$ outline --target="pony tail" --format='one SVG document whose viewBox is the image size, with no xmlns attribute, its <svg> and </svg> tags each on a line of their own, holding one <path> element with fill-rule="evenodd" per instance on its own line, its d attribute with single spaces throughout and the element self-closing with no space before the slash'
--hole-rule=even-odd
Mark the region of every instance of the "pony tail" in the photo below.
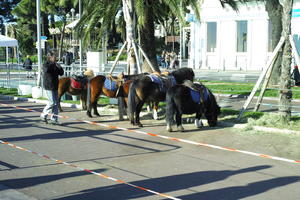
<svg viewBox="0 0 300 200">
<path fill-rule="evenodd" d="M 167 91 L 166 98 L 166 120 L 167 124 L 172 125 L 174 122 L 174 117 L 176 110 L 176 106 L 174 100 L 174 90 L 171 89 Z"/>
<path fill-rule="evenodd" d="M 134 114 L 136 111 L 136 99 L 135 101 L 136 95 L 136 81 L 133 81 L 130 86 L 128 96 L 128 117 L 131 122 L 134 122 Z"/>
</svg>

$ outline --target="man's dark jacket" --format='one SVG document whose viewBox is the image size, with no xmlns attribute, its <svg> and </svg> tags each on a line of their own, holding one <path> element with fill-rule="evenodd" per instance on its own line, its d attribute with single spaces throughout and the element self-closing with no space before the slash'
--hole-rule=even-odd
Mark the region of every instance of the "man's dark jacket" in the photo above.
<svg viewBox="0 0 300 200">
<path fill-rule="evenodd" d="M 28 58 L 27 57 L 24 63 L 23 62 L 23 67 L 27 70 L 32 70 L 32 61 Z"/>
<path fill-rule="evenodd" d="M 57 63 L 49 61 L 46 61 L 43 66 L 43 79 L 44 89 L 47 90 L 58 90 L 58 84 L 59 80 L 58 76 L 64 74 L 64 71 L 61 66 L 60 67 Z"/>
</svg>

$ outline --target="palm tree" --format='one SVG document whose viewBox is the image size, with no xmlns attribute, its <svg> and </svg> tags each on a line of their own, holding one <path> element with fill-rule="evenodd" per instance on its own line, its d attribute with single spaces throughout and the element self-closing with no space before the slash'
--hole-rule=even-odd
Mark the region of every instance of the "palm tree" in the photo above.
<svg viewBox="0 0 300 200">
<path fill-rule="evenodd" d="M 281 4 L 283 8 L 282 23 L 282 32 L 281 36 L 282 36 L 286 39 L 283 47 L 282 66 L 280 80 L 280 85 L 279 106 L 279 113 L 283 121 L 286 122 L 290 120 L 291 114 L 291 105 L 292 93 L 290 89 L 291 89 L 291 76 L 290 72 L 291 64 L 291 56 L 292 54 L 291 49 L 291 45 L 289 39 L 290 34 L 291 36 L 291 16 L 293 4 L 293 0 L 281 0 Z"/>
<path fill-rule="evenodd" d="M 148 56 L 152 64 L 154 64 L 155 70 L 160 71 L 156 63 L 156 56 L 154 38 L 154 22 L 162 18 L 162 15 L 169 10 L 183 22 L 185 13 L 187 12 L 187 7 L 190 6 L 194 9 L 197 16 L 199 19 L 199 7 L 200 5 L 198 0 L 134 0 L 136 1 L 128 0 L 84 0 L 84 10 L 83 15 L 77 27 L 78 34 L 83 36 L 84 45 L 86 45 L 90 42 L 92 37 L 97 38 L 99 47 L 103 38 L 103 34 L 111 29 L 114 19 L 122 10 L 127 9 L 127 5 L 129 5 L 129 14 L 132 18 L 126 21 L 127 38 L 129 34 L 136 36 L 136 28 L 134 23 L 137 22 L 140 28 L 141 45 Z M 235 0 L 219 0 L 222 5 L 228 4 L 235 9 L 238 7 Z M 161 10 L 162 6 L 168 9 L 166 10 Z"/>
</svg>

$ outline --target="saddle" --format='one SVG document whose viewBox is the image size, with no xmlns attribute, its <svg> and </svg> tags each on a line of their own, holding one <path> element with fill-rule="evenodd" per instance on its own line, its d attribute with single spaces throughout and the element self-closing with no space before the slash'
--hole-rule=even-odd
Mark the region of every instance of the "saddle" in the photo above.
<svg viewBox="0 0 300 200">
<path fill-rule="evenodd" d="M 164 92 L 169 88 L 175 85 L 176 85 L 176 81 L 174 76 L 167 74 L 169 75 L 154 73 L 153 74 L 147 75 L 151 80 L 153 82 L 157 84 L 158 84 L 160 91 L 162 91 Z"/>
<path fill-rule="evenodd" d="M 71 82 L 71 87 L 75 89 L 87 89 L 87 84 L 88 80 L 86 76 L 80 75 L 74 75 L 74 76 L 70 78 Z"/>
<path fill-rule="evenodd" d="M 117 79 L 116 79 L 111 76 L 106 76 L 106 78 L 104 82 L 104 88 L 106 88 L 108 90 L 114 91 L 118 89 L 117 84 Z"/>
<path fill-rule="evenodd" d="M 189 80 L 185 80 L 183 84 L 185 86 L 189 88 L 192 99 L 197 104 L 206 102 L 209 98 L 209 92 L 207 88 L 201 83 L 196 83 L 198 82 L 193 83 L 193 82 Z"/>
</svg>

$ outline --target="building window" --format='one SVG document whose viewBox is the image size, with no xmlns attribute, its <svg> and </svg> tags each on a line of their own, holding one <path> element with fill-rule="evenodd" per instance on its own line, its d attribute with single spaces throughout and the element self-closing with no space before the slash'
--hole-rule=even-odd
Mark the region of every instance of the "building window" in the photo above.
<svg viewBox="0 0 300 200">
<path fill-rule="evenodd" d="M 268 22 L 268 52 L 273 52 L 273 43 L 272 36 L 273 26 L 270 20 Z"/>
<path fill-rule="evenodd" d="M 207 25 L 207 52 L 215 52 L 216 50 L 217 31 L 217 23 L 215 22 L 208 22 Z"/>
<path fill-rule="evenodd" d="M 237 21 L 237 52 L 247 52 L 247 21 Z"/>
</svg>

